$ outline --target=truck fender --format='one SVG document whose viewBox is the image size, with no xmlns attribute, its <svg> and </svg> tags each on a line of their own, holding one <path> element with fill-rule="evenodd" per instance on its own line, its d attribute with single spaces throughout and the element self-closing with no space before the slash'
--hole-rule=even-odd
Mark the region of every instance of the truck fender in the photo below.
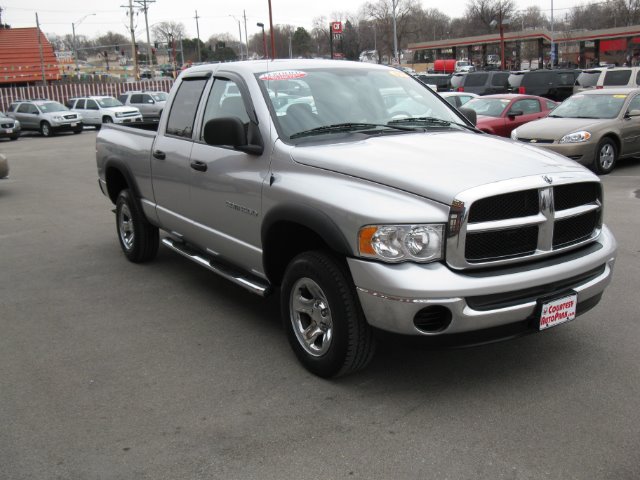
<svg viewBox="0 0 640 480">
<path fill-rule="evenodd" d="M 129 188 L 133 193 L 136 198 L 140 198 L 140 193 L 134 178 L 134 176 L 125 162 L 117 159 L 109 159 L 104 163 L 105 180 L 107 183 L 107 189 L 109 197 L 114 204 L 120 191 L 124 188 Z M 114 168 L 120 175 L 114 181 L 113 172 L 112 174 Z M 123 185 L 123 179 L 127 183 Z"/>
</svg>

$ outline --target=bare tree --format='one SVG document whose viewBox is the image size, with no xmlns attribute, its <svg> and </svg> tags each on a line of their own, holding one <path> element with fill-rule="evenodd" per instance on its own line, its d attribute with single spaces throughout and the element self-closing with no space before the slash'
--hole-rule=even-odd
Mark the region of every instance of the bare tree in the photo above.
<svg viewBox="0 0 640 480">
<path fill-rule="evenodd" d="M 174 40 L 176 41 L 181 38 L 185 38 L 185 32 L 186 30 L 184 24 L 180 22 L 168 21 L 170 22 L 160 22 L 152 27 L 152 32 L 155 40 L 159 42 L 170 44 Z"/>
<path fill-rule="evenodd" d="M 514 0 L 472 0 L 467 4 L 466 15 L 470 21 L 470 25 L 473 30 L 470 34 L 478 34 L 491 33 L 494 29 L 495 22 L 499 22 L 512 17 L 516 10 Z"/>
</svg>

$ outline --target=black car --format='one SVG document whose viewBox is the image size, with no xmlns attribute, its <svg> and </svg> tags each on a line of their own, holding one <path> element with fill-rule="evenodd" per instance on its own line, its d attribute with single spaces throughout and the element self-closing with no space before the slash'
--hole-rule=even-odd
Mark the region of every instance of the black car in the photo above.
<svg viewBox="0 0 640 480">
<path fill-rule="evenodd" d="M 512 72 L 509 76 L 508 80 L 510 93 L 517 93 L 541 96 L 558 102 L 562 102 L 573 94 L 573 88 L 580 71 L 571 69 L 559 69 L 555 70 L 539 70 Z"/>
<path fill-rule="evenodd" d="M 450 85 L 451 74 L 417 74 L 416 77 L 423 83 L 429 85 L 435 85 L 438 92 L 449 91 Z"/>
<path fill-rule="evenodd" d="M 508 89 L 508 84 L 509 72 L 499 71 L 481 71 L 479 72 L 472 72 L 465 75 L 462 78 L 459 85 L 455 90 L 473 93 L 479 95 L 487 95 L 492 94 L 507 93 Z"/>
</svg>

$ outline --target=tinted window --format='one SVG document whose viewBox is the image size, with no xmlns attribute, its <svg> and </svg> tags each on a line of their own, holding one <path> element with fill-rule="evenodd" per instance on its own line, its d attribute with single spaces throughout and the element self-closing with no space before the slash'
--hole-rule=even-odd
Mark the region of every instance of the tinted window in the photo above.
<svg viewBox="0 0 640 480">
<path fill-rule="evenodd" d="M 498 74 L 494 74 L 491 83 L 492 86 L 506 86 L 508 80 L 509 74 L 507 73 L 496 73 Z"/>
<path fill-rule="evenodd" d="M 142 97 L 142 103 L 154 103 L 152 98 L 151 96 L 147 94 L 143 94 Z"/>
<path fill-rule="evenodd" d="M 143 103 L 143 95 L 139 94 L 133 94 L 130 99 L 130 103 L 134 104 L 138 104 Z"/>
<path fill-rule="evenodd" d="M 17 105 L 18 104 L 11 104 L 8 109 L 9 113 L 10 112 L 16 111 Z"/>
<path fill-rule="evenodd" d="M 532 86 L 546 86 L 552 82 L 552 76 L 551 72 L 537 72 L 535 73 L 525 74 L 523 79 L 521 85 L 525 87 Z"/>
<path fill-rule="evenodd" d="M 639 70 L 636 76 L 636 85 L 640 85 L 640 72 Z"/>
<path fill-rule="evenodd" d="M 184 80 L 181 84 L 177 93 L 170 112 L 167 124 L 166 133 L 170 135 L 174 135 L 187 138 L 191 138 L 197 108 L 207 80 L 199 79 Z"/>
<path fill-rule="evenodd" d="M 92 99 L 88 99 L 86 105 L 86 109 L 93 110 L 99 110 L 97 103 L 93 100 Z"/>
<path fill-rule="evenodd" d="M 20 105 L 17 110 L 18 113 L 29 113 L 31 112 L 30 105 L 25 103 L 24 104 L 20 104 Z"/>
<path fill-rule="evenodd" d="M 464 83 L 464 87 L 475 87 L 484 86 L 488 78 L 488 74 L 483 73 L 479 74 L 468 74 Z"/>
<path fill-rule="evenodd" d="M 574 85 L 575 77 L 573 73 L 568 72 L 566 73 L 562 73 L 558 74 L 558 78 L 557 80 L 559 85 L 562 86 L 572 86 Z"/>
<path fill-rule="evenodd" d="M 78 109 L 85 109 L 85 99 L 78 99 L 75 108 Z"/>
<path fill-rule="evenodd" d="M 118 98 L 119 101 L 124 104 L 125 102 L 126 104 L 127 96 L 128 95 L 120 95 Z"/>
<path fill-rule="evenodd" d="M 605 72 L 605 76 L 603 84 L 606 86 L 620 86 L 627 85 L 631 76 L 631 70 L 613 70 Z"/>
</svg>

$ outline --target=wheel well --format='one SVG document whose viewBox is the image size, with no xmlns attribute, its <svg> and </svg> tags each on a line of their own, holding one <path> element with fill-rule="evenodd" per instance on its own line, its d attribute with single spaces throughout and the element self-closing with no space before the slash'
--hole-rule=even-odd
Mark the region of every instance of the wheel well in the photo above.
<svg viewBox="0 0 640 480">
<path fill-rule="evenodd" d="M 105 122 L 105 119 L 109 119 L 106 121 L 110 121 L 112 120 L 111 116 L 108 115 L 104 115 L 102 118 L 102 122 Z"/>
<path fill-rule="evenodd" d="M 105 177 L 107 185 L 108 194 L 111 201 L 115 204 L 118 195 L 120 191 L 130 187 L 125 177 L 121 171 L 114 167 L 111 167 L 106 169 Z"/>
<path fill-rule="evenodd" d="M 613 141 L 615 145 L 618 157 L 620 155 L 621 151 L 621 144 L 620 140 L 616 135 L 612 133 L 608 133 L 608 134 L 602 137 L 600 141 L 604 140 L 605 139 L 609 139 Z"/>
<path fill-rule="evenodd" d="M 329 246 L 318 233 L 304 226 L 291 222 L 282 221 L 273 225 L 268 232 L 263 247 L 263 253 L 265 273 L 273 285 L 280 285 L 286 268 L 290 261 L 296 256 L 304 251 L 321 249 L 330 250 Z"/>
</svg>

